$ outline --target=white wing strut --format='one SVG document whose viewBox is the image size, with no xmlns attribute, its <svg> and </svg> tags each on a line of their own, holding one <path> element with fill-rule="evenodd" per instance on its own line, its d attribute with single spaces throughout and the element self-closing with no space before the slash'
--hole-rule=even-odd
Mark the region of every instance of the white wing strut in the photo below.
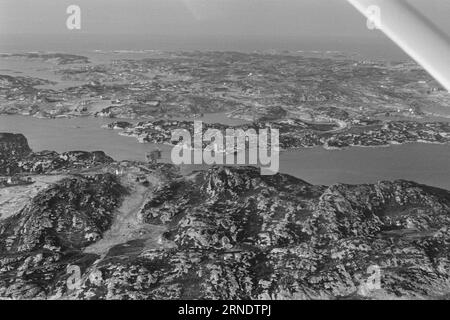
<svg viewBox="0 0 450 320">
<path fill-rule="evenodd" d="M 369 19 L 373 19 L 374 7 L 379 14 L 379 28 L 393 41 L 428 72 L 448 91 L 450 91 L 450 40 L 448 36 L 439 29 L 405 0 L 347 0 Z"/>
</svg>

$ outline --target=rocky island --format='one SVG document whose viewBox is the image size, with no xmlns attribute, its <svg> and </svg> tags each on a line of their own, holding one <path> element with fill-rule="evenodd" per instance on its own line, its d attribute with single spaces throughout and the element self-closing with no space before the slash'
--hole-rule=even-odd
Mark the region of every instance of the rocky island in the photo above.
<svg viewBox="0 0 450 320">
<path fill-rule="evenodd" d="M 384 121 L 357 121 L 350 127 L 336 123 L 312 123 L 296 119 L 282 119 L 274 121 L 258 121 L 250 124 L 233 126 L 234 130 L 240 129 L 246 132 L 252 129 L 257 133 L 260 129 L 269 128 L 279 129 L 280 149 L 289 150 L 319 146 L 329 149 L 339 149 L 358 146 L 363 147 L 375 147 L 416 142 L 446 144 L 450 143 L 450 124 L 445 122 Z M 156 121 L 139 122 L 133 125 L 127 122 L 114 122 L 107 127 L 121 130 L 120 135 L 136 137 L 140 143 L 172 144 L 171 133 L 178 129 L 185 129 L 194 135 L 194 126 L 192 121 L 160 120 Z M 219 130 L 225 138 L 228 126 L 217 123 L 210 124 L 206 123 L 203 127 L 203 131 L 210 129 Z"/>
</svg>

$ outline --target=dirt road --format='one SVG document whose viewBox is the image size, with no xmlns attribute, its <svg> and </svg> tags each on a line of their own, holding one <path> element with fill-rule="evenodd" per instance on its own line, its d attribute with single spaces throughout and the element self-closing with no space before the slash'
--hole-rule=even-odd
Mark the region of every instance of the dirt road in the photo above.
<svg viewBox="0 0 450 320">
<path fill-rule="evenodd" d="M 110 230 L 104 233 L 103 238 L 85 249 L 84 253 L 91 253 L 100 255 L 102 259 L 106 256 L 111 249 L 117 246 L 122 245 L 135 240 L 139 240 L 144 244 L 143 249 L 150 248 L 157 248 L 170 246 L 171 245 L 160 240 L 162 235 L 166 230 L 166 227 L 146 224 L 139 220 L 138 214 L 145 203 L 145 200 L 150 196 L 153 189 L 158 182 L 149 177 L 151 183 L 150 187 L 146 187 L 136 182 L 133 176 L 126 175 L 121 180 L 122 184 L 129 190 L 129 195 L 127 195 L 117 212 Z"/>
</svg>

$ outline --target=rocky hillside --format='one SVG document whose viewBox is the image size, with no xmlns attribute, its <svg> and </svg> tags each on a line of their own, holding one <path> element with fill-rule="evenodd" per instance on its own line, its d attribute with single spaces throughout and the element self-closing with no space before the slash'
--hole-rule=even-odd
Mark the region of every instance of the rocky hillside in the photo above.
<svg viewBox="0 0 450 320">
<path fill-rule="evenodd" d="M 167 269 L 159 279 L 157 289 L 150 292 L 149 297 L 161 297 L 162 287 L 170 298 L 335 298 L 358 297 L 438 297 L 450 291 L 449 241 L 450 209 L 450 192 L 403 181 L 383 182 L 373 185 L 317 187 L 286 175 L 262 177 L 253 168 L 215 168 L 208 171 L 195 174 L 187 179 L 173 182 L 159 189 L 149 201 L 142 212 L 144 221 L 171 225 L 171 231 L 166 236 L 177 244 L 178 248 L 174 253 L 148 252 L 142 255 L 142 263 L 150 263 L 153 268 L 164 261 Z M 367 270 L 381 270 L 381 288 L 367 293 L 363 286 Z"/>
<path fill-rule="evenodd" d="M 0 296 L 22 298 L 133 299 L 253 299 L 268 298 L 272 299 L 423 298 L 441 298 L 450 293 L 450 192 L 405 181 L 386 182 L 355 186 L 338 184 L 329 187 L 315 186 L 287 175 L 261 176 L 256 168 L 213 168 L 184 177 L 160 179 L 138 212 L 139 221 L 148 228 L 165 226 L 166 230 L 159 242 L 172 244 L 164 248 L 149 247 L 140 239 L 114 246 L 103 256 L 83 252 L 83 248 L 101 238 L 110 225 L 113 213 L 125 191 L 112 175 L 68 178 L 40 193 L 21 212 L 0 223 Z M 80 268 L 80 284 L 77 288 L 68 287 L 67 282 L 73 276 L 66 271 L 68 266 Z"/>
<path fill-rule="evenodd" d="M 19 212 L 5 220 L 1 221 L 0 228 L 0 296 L 10 298 L 45 298 L 53 289 L 53 282 L 65 274 L 66 266 L 77 259 L 81 263 L 85 260 L 92 262 L 89 257 L 82 255 L 82 249 L 99 239 L 110 226 L 115 208 L 119 205 L 126 191 L 116 180 L 114 176 L 107 174 L 88 177 L 75 177 L 67 178 L 44 190 L 35 197 Z"/>
<path fill-rule="evenodd" d="M 87 152 L 85 151 L 71 151 L 60 154 L 54 151 L 48 151 L 32 152 L 25 137 L 21 134 L 4 133 L 0 133 L 0 175 L 5 175 L 7 176 L 22 173 L 40 174 L 64 171 L 69 171 L 87 169 L 106 164 L 112 163 L 114 160 L 102 151 Z"/>
<path fill-rule="evenodd" d="M 20 134 L 4 133 L 0 133 L 0 175 L 8 174 L 15 169 L 17 161 L 23 157 L 31 153 L 31 150 L 28 144 L 28 142 L 24 135 Z"/>
<path fill-rule="evenodd" d="M 21 173 L 26 173 L 39 174 L 64 171 L 70 171 L 87 169 L 111 163 L 115 160 L 108 156 L 102 151 L 87 152 L 85 151 L 71 151 L 60 154 L 53 151 L 44 151 L 40 152 L 32 153 L 21 159 L 17 164 L 17 171 Z"/>
</svg>

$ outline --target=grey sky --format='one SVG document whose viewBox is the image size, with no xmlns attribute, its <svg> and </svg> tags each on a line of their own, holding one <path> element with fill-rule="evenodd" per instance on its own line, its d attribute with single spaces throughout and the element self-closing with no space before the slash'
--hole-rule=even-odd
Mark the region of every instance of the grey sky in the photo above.
<svg viewBox="0 0 450 320">
<path fill-rule="evenodd" d="M 65 27 L 67 5 L 76 4 L 82 8 L 82 32 L 96 34 L 144 34 L 167 35 L 227 35 L 316 36 L 382 36 L 366 29 L 364 18 L 344 0 L 0 0 L 0 34 L 23 33 L 55 34 L 69 32 Z M 446 32 L 450 32 L 450 0 L 409 0 L 436 22 Z"/>
</svg>

